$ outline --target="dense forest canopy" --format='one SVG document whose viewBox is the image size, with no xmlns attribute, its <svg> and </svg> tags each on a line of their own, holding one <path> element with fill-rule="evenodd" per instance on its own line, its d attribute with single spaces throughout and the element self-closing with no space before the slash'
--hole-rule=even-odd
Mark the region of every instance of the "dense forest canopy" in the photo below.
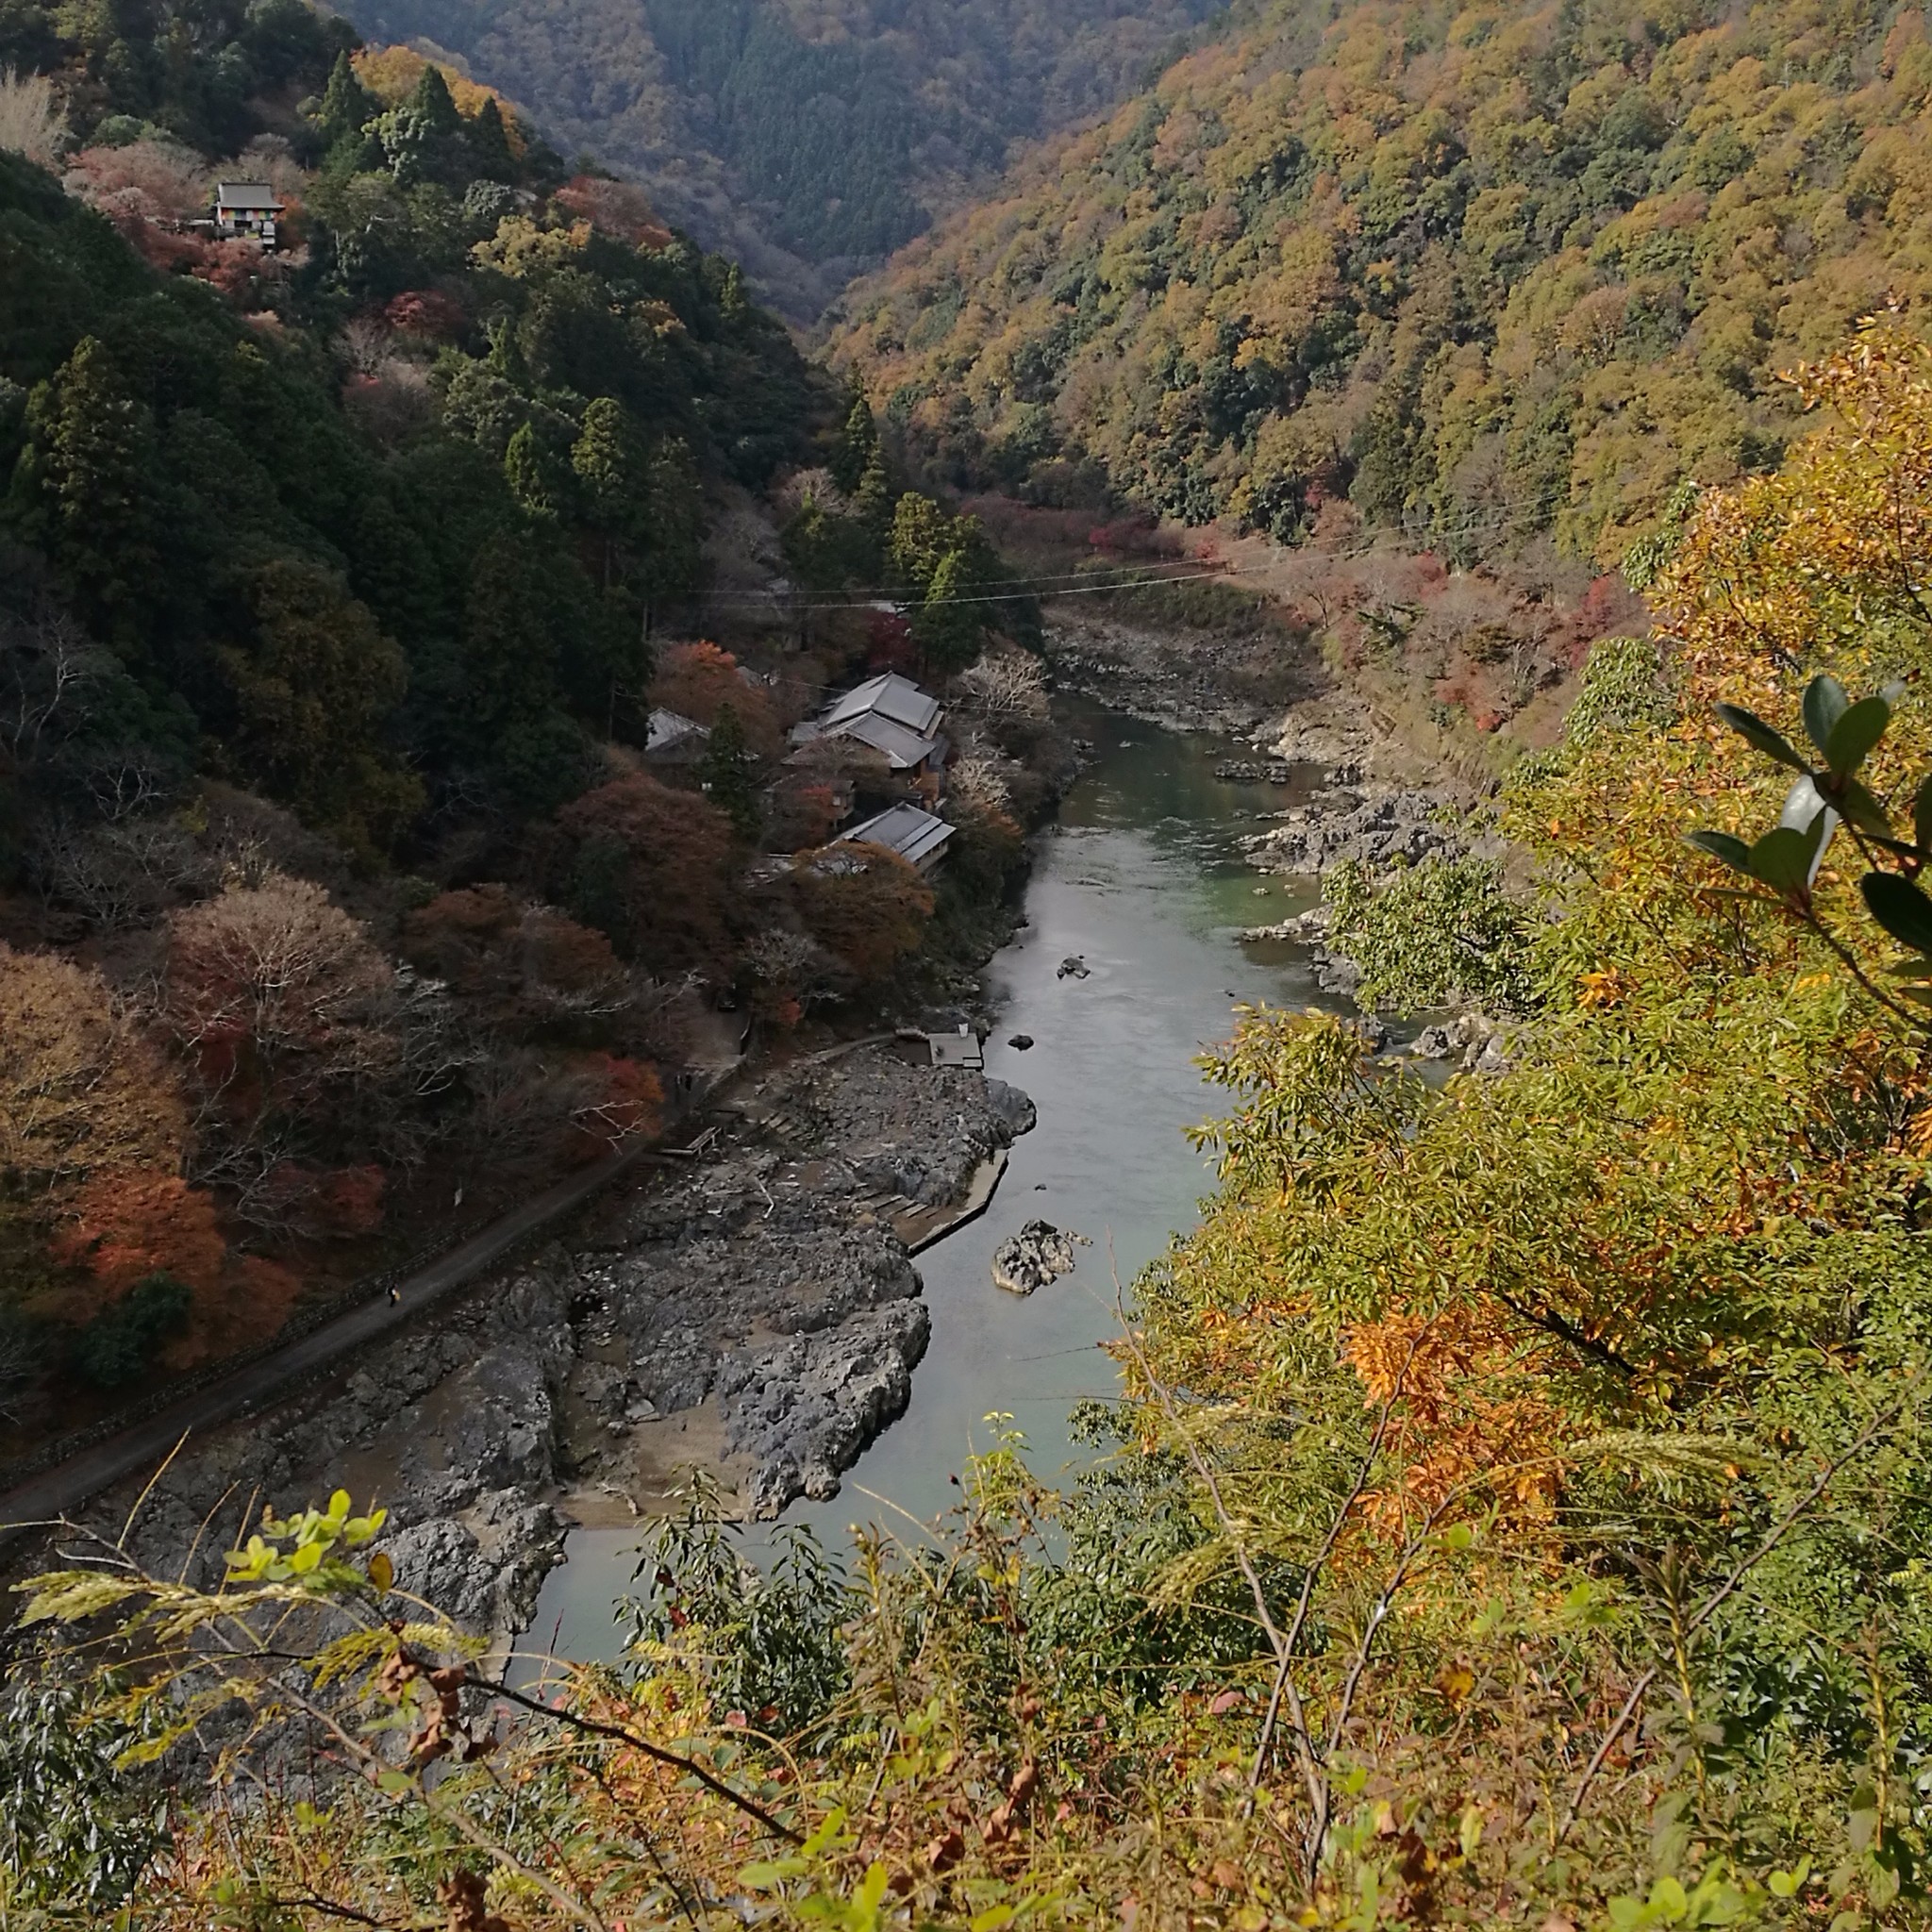
<svg viewBox="0 0 1932 1932">
<path fill-rule="evenodd" d="M 438 70 L 417 59 L 351 62 L 346 30 L 299 8 L 269 5 L 196 46 L 187 24 L 159 14 L 9 14 L 0 58 L 35 50 L 67 80 L 79 146 L 66 158 L 74 195 L 18 158 L 5 158 L 0 386 L 0 459 L 12 476 L 5 530 L 32 575 L 115 649 L 116 663 L 227 774 L 263 786 L 352 844 L 383 846 L 451 785 L 478 785 L 514 812 L 560 802 L 583 773 L 584 725 L 608 726 L 617 686 L 635 729 L 650 602 L 694 589 L 705 481 L 760 484 L 805 449 L 813 382 L 779 325 L 745 300 L 736 270 L 670 233 L 633 189 L 570 174 L 479 89 L 466 115 Z M 274 255 L 198 234 L 216 162 L 280 183 L 291 247 Z M 295 625 L 328 632 L 336 689 L 307 690 L 322 660 L 292 661 Z M 289 732 L 287 709 L 308 706 L 312 731 Z"/>
<path fill-rule="evenodd" d="M 638 188 L 558 157 L 494 92 L 287 0 L 219 10 L 9 5 L 0 12 L 0 1457 L 35 1446 L 127 1391 L 266 1340 L 312 1288 L 328 1293 L 469 1199 L 475 1213 L 663 1121 L 664 1067 L 683 1065 L 707 996 L 741 1002 L 775 1027 L 880 982 L 925 941 L 936 899 L 893 853 L 842 854 L 835 889 L 790 860 L 905 792 L 883 764 L 783 766 L 786 729 L 874 646 L 935 678 L 968 666 L 1012 610 L 980 594 L 999 569 L 977 526 L 892 484 L 869 409 L 808 364 L 733 265 L 671 229 Z M 1020 847 L 996 773 L 982 807 L 955 811 L 960 853 L 937 922 L 998 900 Z M 869 609 L 807 657 L 771 591 L 788 559 L 810 592 L 899 585 L 908 616 Z M 711 572 L 751 569 L 724 525 L 767 558 L 743 632 L 765 648 L 758 668 L 691 631 Z M 265 185 L 279 207 L 275 242 L 225 232 L 209 215 L 220 181 Z M 647 764 L 658 707 L 684 719 L 697 756 Z"/>
<path fill-rule="evenodd" d="M 834 350 L 937 474 L 1068 498 L 1106 486 L 1188 522 L 1225 515 L 1292 541 L 1336 501 L 1459 562 L 1543 528 L 1609 562 L 1657 522 L 1684 478 L 1713 484 L 1774 465 L 1793 429 L 1795 403 L 1777 373 L 1833 347 L 1862 315 L 1932 285 L 1932 181 L 1926 175 L 1932 58 L 1923 8 L 1857 0 L 1659 7 L 1609 0 L 1404 7 L 1273 5 L 1181 61 L 1100 129 L 1061 142 L 1025 163 L 1000 196 L 956 218 L 844 300 Z"/>
<path fill-rule="evenodd" d="M 855 269 L 876 262 L 1002 167 L 1016 145 L 1105 109 L 1140 82 L 1166 47 L 1215 10 L 1213 0 L 588 0 L 565 9 L 517 0 L 359 0 L 346 10 L 369 32 L 446 47 L 535 112 L 559 139 L 588 146 L 643 183 L 668 213 L 711 245 L 728 248 L 787 312 L 809 322 Z"/>
</svg>

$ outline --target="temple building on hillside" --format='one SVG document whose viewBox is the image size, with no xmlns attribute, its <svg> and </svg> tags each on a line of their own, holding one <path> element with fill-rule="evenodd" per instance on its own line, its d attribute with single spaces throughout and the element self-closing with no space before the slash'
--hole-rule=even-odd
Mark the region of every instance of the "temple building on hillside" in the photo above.
<svg viewBox="0 0 1932 1932">
<path fill-rule="evenodd" d="M 277 224 L 287 206 L 269 184 L 257 182 L 224 182 L 217 185 L 213 211 L 213 222 L 216 232 L 225 239 L 252 239 L 259 242 L 269 249 L 277 245 Z"/>
</svg>

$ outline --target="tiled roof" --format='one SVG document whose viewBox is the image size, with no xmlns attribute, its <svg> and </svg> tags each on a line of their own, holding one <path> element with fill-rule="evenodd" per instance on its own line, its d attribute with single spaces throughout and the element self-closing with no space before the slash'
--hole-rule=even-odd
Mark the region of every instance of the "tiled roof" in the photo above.
<svg viewBox="0 0 1932 1932">
<path fill-rule="evenodd" d="M 709 737 L 708 729 L 691 718 L 659 707 L 650 713 L 645 750 L 655 751 L 672 748 L 695 737 L 701 739 Z"/>
<path fill-rule="evenodd" d="M 822 716 L 821 724 L 828 730 L 868 712 L 881 716 L 921 736 L 930 736 L 941 713 L 941 703 L 911 681 L 891 672 L 864 682 L 836 701 Z"/>
<path fill-rule="evenodd" d="M 933 815 L 908 804 L 898 804 L 841 835 L 837 843 L 870 843 L 885 846 L 916 866 L 941 850 L 955 834 L 955 828 Z"/>
</svg>

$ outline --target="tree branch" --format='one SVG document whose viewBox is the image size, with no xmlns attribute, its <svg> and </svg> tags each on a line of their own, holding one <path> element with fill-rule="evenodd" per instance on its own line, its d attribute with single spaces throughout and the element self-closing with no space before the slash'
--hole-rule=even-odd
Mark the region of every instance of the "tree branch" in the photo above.
<svg viewBox="0 0 1932 1932">
<path fill-rule="evenodd" d="M 484 1675 L 471 1666 L 465 1682 L 518 1707 L 557 1722 L 582 1734 L 599 1737 L 630 1747 L 658 1762 L 690 1775 L 777 1837 L 793 1845 L 803 1844 L 804 1836 L 695 1760 L 659 1745 L 625 1727 L 588 1718 L 566 1707 L 551 1706 Z"/>
</svg>

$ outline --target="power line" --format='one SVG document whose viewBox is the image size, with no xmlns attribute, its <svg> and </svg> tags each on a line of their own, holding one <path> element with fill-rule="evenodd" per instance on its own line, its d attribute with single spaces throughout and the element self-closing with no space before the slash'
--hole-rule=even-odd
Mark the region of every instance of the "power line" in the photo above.
<svg viewBox="0 0 1932 1932">
<path fill-rule="evenodd" d="M 1158 585 L 1214 580 L 1259 574 L 1260 567 L 1225 567 L 1195 572 L 1191 575 L 1143 577 L 1136 580 L 1038 591 L 1020 589 L 943 599 L 938 608 L 991 603 L 1009 603 L 1030 594 L 1049 598 L 1086 594 L 1105 594 Z M 760 600 L 707 601 L 707 609 L 780 609 L 791 613 L 860 609 L 867 608 L 864 602 L 842 601 L 802 604 L 774 597 Z"/>
<path fill-rule="evenodd" d="M 1159 570 L 1200 570 L 1207 559 L 1195 557 L 1155 560 L 1113 566 L 1098 565 L 1061 573 L 1022 575 L 1004 580 L 1017 594 L 1035 587 L 1069 583 L 1086 583 L 1104 572 L 1127 573 Z M 848 587 L 840 594 L 853 599 L 881 599 L 904 597 L 908 588 L 900 583 Z"/>
<path fill-rule="evenodd" d="M 1145 575 L 1102 583 L 1091 581 L 1095 572 L 1079 571 L 1014 579 L 1001 590 L 943 600 L 947 606 L 1007 603 L 1030 595 L 1043 598 L 1108 593 L 1173 584 L 1264 576 L 1292 558 L 1298 552 L 1284 545 L 1286 556 L 1261 564 L 1198 567 L 1200 559 L 1176 559 L 1170 569 L 1180 574 Z M 1533 496 L 1515 499 L 1467 512 L 1456 521 L 1413 533 L 1371 531 L 1346 549 L 1324 553 L 1333 561 L 1352 561 L 1374 554 L 1391 535 L 1430 543 L 1502 527 L 1524 515 L 1550 509 L 1571 494 L 1567 487 L 1557 486 Z M 714 610 L 780 610 L 798 614 L 864 608 L 868 601 L 891 599 L 896 603 L 906 595 L 905 586 L 879 586 L 850 591 L 838 600 L 799 603 L 774 595 L 758 599 L 706 600 L 706 608 Z M 1159 569 L 1158 565 L 1125 565 L 1110 567 L 1121 571 Z"/>
</svg>

